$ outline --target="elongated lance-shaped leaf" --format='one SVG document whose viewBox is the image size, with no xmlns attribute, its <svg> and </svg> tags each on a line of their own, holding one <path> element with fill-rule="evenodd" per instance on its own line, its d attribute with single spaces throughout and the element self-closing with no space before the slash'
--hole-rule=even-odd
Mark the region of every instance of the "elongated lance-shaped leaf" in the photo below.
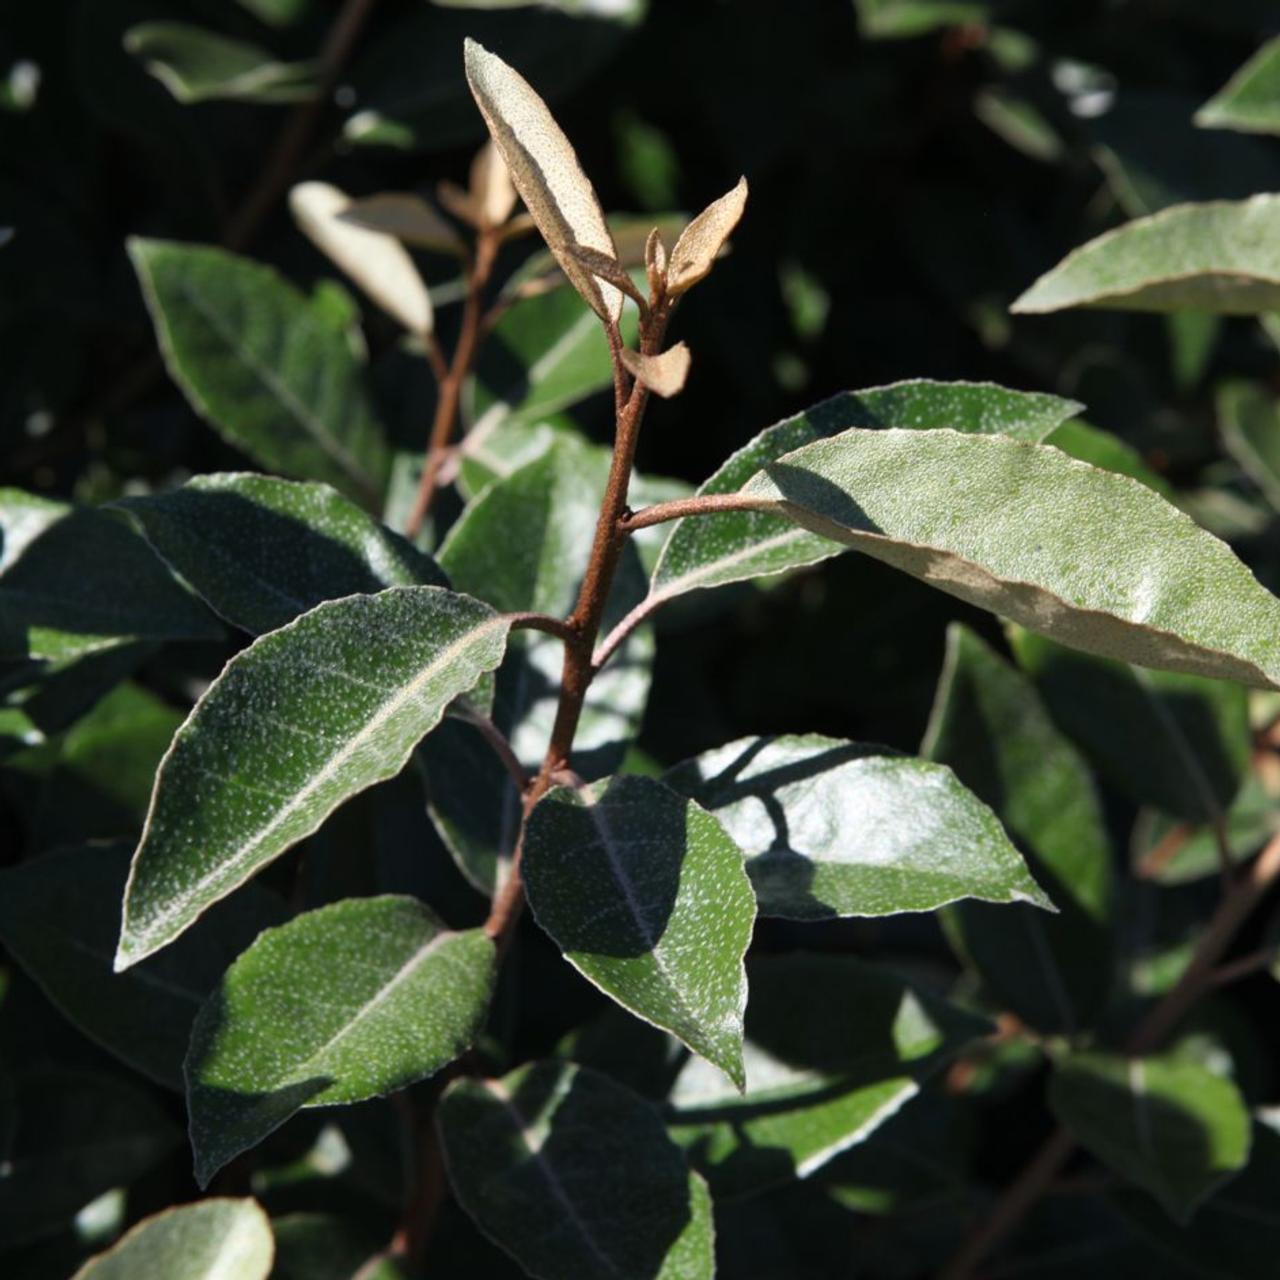
<svg viewBox="0 0 1280 1280">
<path fill-rule="evenodd" d="M 948 634 L 947 657 L 921 754 L 949 764 L 964 783 L 996 808 L 1009 832 L 1031 856 L 1033 870 L 1061 913 L 1051 917 L 1019 905 L 994 908 L 981 903 L 960 903 L 948 917 L 950 935 L 999 1000 L 1031 1025 L 1043 1030 L 1073 1032 L 1093 1022 L 1110 990 L 1112 947 L 1108 929 L 1112 879 L 1111 858 L 1099 801 L 1086 763 L 1052 723 L 1028 679 L 964 628 L 953 625 Z"/>
<path fill-rule="evenodd" d="M 222 473 L 195 477 L 173 492 L 124 499 L 114 505 L 134 522 L 157 554 L 187 582 L 224 620 L 257 636 L 280 627 L 324 601 L 395 586 L 448 584 L 433 560 L 326 485 L 244 473 Z"/>
<path fill-rule="evenodd" d="M 107 1251 L 90 1259 L 71 1280 L 266 1280 L 271 1271 L 275 1250 L 270 1220 L 253 1199 L 211 1198 L 166 1210 L 141 1220 Z"/>
<path fill-rule="evenodd" d="M 673 297 L 683 293 L 708 275 L 731 233 L 741 218 L 747 201 L 748 186 L 745 178 L 741 178 L 733 189 L 715 201 L 693 219 L 680 235 L 673 248 L 666 269 L 666 287 Z"/>
<path fill-rule="evenodd" d="M 347 797 L 399 772 L 416 743 L 438 724 L 448 703 L 470 689 L 502 660 L 508 621 L 474 599 L 434 587 L 407 587 L 323 604 L 236 655 L 195 706 L 160 766 L 148 818 L 130 875 L 116 969 L 124 969 L 175 939 L 206 909 L 320 825 Z"/>
<path fill-rule="evenodd" d="M 1078 1052 L 1063 1057 L 1055 1066 L 1048 1099 L 1059 1118 L 1077 1140 L 1115 1170 L 1150 1191 L 1172 1217 L 1185 1222 L 1214 1188 L 1245 1166 L 1250 1148 L 1250 1116 L 1236 1085 L 1196 1063 L 1174 1057 L 1131 1058 L 1098 1052 Z"/>
<path fill-rule="evenodd" d="M 1280 195 L 1267 194 L 1239 202 L 1221 201 L 1176 206 L 1108 232 L 1072 252 L 1013 303 L 1011 310 L 1020 313 L 1045 313 L 1076 307 L 1162 312 L 1190 309 L 1226 315 L 1253 315 L 1280 310 Z"/>
<path fill-rule="evenodd" d="M 1045 907 L 1050 905 L 992 811 L 958 781 L 950 769 L 881 748 L 814 735 L 740 739 L 670 770 L 663 780 L 713 813 L 743 852 L 762 915 L 808 920 L 845 916 L 873 916 L 931 910 L 967 896 L 995 902 L 1022 901 Z"/>
<path fill-rule="evenodd" d="M 349 1103 L 396 1091 L 435 1072 L 470 1047 L 487 1011 L 496 964 L 494 945 L 481 930 L 451 933 L 417 899 L 389 896 L 335 902 L 266 932 L 232 965 L 197 1016 L 185 1067 L 197 1180 L 203 1185 L 226 1161 L 259 1141 L 302 1107 Z"/>
<path fill-rule="evenodd" d="M 299 226 L 311 241 L 378 304 L 413 335 L 430 334 L 434 324 L 431 297 L 408 252 L 390 235 L 344 221 L 341 216 L 351 207 L 352 199 L 335 186 L 313 180 L 293 187 L 289 196 L 290 209 Z"/>
<path fill-rule="evenodd" d="M 456 1080 L 440 1099 L 438 1121 L 450 1182 L 461 1205 L 486 1235 L 514 1257 L 529 1275 L 544 1280 L 711 1280 L 714 1270 L 711 1200 L 702 1179 L 688 1170 L 680 1152 L 667 1136 L 657 1113 L 648 1103 L 601 1073 L 568 1063 L 547 1061 L 527 1065 L 498 1080 Z"/>
<path fill-rule="evenodd" d="M 718 821 L 698 805 L 651 778 L 622 776 L 586 795 L 562 787 L 551 792 L 535 807 L 526 828 L 522 866 L 530 909 L 573 966 L 618 1002 L 642 1018 L 672 1033 L 743 1087 L 742 1021 L 747 991 L 743 959 L 754 925 L 755 903 L 740 851 Z"/>
<path fill-rule="evenodd" d="M 1280 687 L 1280 600 L 1265 590 L 1229 547 L 1139 482 L 1072 460 L 1055 448 L 943 430 L 923 432 L 852 430 L 794 451 L 766 467 L 741 490 L 764 511 L 782 513 L 803 526 L 891 565 L 970 603 L 984 607 L 1073 648 L 1135 664 L 1227 679 L 1261 687 Z"/>
<path fill-rule="evenodd" d="M 1225 128 L 1257 133 L 1280 134 L 1280 36 L 1276 36 L 1264 44 L 1195 115 L 1195 123 L 1206 128 Z"/>
<path fill-rule="evenodd" d="M 999 433 L 1037 441 L 1080 411 L 1080 404 L 1050 395 L 1010 391 L 990 383 L 944 383 L 918 379 L 840 395 L 770 427 L 729 458 L 698 491 L 699 495 L 735 493 L 762 467 L 801 446 L 855 427 L 924 429 L 942 426 L 980 434 Z M 830 540 L 812 534 L 769 512 L 744 511 L 689 518 L 673 523 L 651 581 L 650 604 L 654 606 L 690 590 L 713 587 L 811 564 L 838 553 Z"/>
<path fill-rule="evenodd" d="M 1224 448 L 1262 491 L 1273 509 L 1280 512 L 1280 401 L 1266 387 L 1253 383 L 1232 381 L 1221 387 L 1217 395 L 1218 420 Z"/>
<path fill-rule="evenodd" d="M 578 243 L 616 259 L 617 251 L 597 196 L 572 147 L 541 98 L 521 75 L 472 39 L 465 40 L 465 64 L 468 83 L 515 186 L 566 276 L 593 310 L 608 322 L 616 322 L 622 310 L 622 293 L 586 269 L 570 250 Z"/>
<path fill-rule="evenodd" d="M 408 193 L 387 192 L 353 200 L 339 216 L 339 221 L 391 236 L 414 247 L 465 258 L 467 250 L 465 243 L 451 224 L 421 197 Z"/>
<path fill-rule="evenodd" d="M 195 410 L 230 442 L 267 468 L 304 480 L 323 480 L 367 505 L 376 505 L 382 496 L 390 453 L 362 382 L 362 372 L 345 335 L 300 292 L 267 267 L 213 247 L 134 238 L 128 245 L 169 371 Z"/>
</svg>

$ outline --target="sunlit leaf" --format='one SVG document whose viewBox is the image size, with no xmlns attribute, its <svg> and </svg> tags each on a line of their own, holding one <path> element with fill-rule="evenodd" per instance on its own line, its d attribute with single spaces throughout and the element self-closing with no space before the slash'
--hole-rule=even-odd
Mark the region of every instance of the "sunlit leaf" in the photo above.
<svg viewBox="0 0 1280 1280">
<path fill-rule="evenodd" d="M 1225 128 L 1257 133 L 1280 134 L 1280 35 L 1266 42 L 1196 114 L 1194 123 L 1207 128 Z"/>
<path fill-rule="evenodd" d="M 748 194 L 747 180 L 743 177 L 732 190 L 715 201 L 692 220 L 678 238 L 670 254 L 666 270 L 666 287 L 671 296 L 679 296 L 707 276 L 744 211 Z"/>
<path fill-rule="evenodd" d="M 675 396 L 683 389 L 689 371 L 691 359 L 686 343 L 681 342 L 659 354 L 649 355 L 624 349 L 622 355 L 623 364 L 639 382 L 661 397 L 668 398 Z"/>
<path fill-rule="evenodd" d="M 467 246 L 452 225 L 429 204 L 419 196 L 403 193 L 382 193 L 354 200 L 338 215 L 340 221 L 393 237 L 411 246 L 457 256 L 465 256 Z"/>
</svg>

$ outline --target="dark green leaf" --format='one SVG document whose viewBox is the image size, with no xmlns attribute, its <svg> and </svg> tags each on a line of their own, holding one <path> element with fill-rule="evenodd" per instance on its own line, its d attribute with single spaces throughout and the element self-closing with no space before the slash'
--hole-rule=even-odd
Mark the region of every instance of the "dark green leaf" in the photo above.
<svg viewBox="0 0 1280 1280">
<path fill-rule="evenodd" d="M 1250 1116 L 1234 1084 L 1189 1061 L 1170 1057 L 1130 1058 L 1094 1052 L 1067 1055 L 1056 1064 L 1049 1091 L 1049 1102 L 1061 1121 L 1078 1141 L 1116 1171 L 1152 1192 L 1171 1216 L 1185 1222 L 1212 1190 L 1246 1165 L 1250 1142 Z"/>
<path fill-rule="evenodd" d="M 448 584 L 433 561 L 324 484 L 294 482 L 254 474 L 219 474 L 196 477 L 172 492 L 127 499 L 117 504 L 138 526 L 155 551 L 228 622 L 257 636 L 282 626 L 323 601 L 395 586 Z"/>
<path fill-rule="evenodd" d="M 578 971 L 633 1013 L 675 1035 L 743 1086 L 742 1021 L 747 995 L 743 958 L 751 937 L 755 914 L 754 894 L 743 870 L 743 855 L 718 822 L 701 807 L 651 778 L 619 777 L 585 795 L 562 787 L 551 792 L 534 808 L 526 828 L 522 866 L 529 903 L 535 917 Z"/>
<path fill-rule="evenodd" d="M 691 1058 L 677 1079 L 669 1099 L 671 1131 L 718 1197 L 755 1193 L 771 1185 L 810 1175 L 844 1150 L 863 1140 L 919 1092 L 920 1082 L 977 1037 L 989 1031 L 991 1025 L 889 972 L 845 956 L 795 954 L 754 959 L 749 966 L 751 996 L 746 1019 L 747 1092 L 740 1096 L 701 1061 Z"/>
<path fill-rule="evenodd" d="M 350 795 L 399 772 L 417 742 L 438 724 L 448 704 L 501 662 L 509 623 L 476 600 L 433 587 L 404 587 L 323 604 L 238 654 L 195 706 L 161 765 L 147 823 L 130 875 L 117 966 L 124 969 L 172 941 L 206 909 L 315 829 Z"/>
<path fill-rule="evenodd" d="M 248 886 L 220 905 L 169 950 L 123 974 L 112 974 L 112 961 L 119 929 L 119 909 L 129 866 L 129 851 L 125 846 L 83 847 L 55 851 L 0 872 L 0 940 L 69 1020 L 106 1049 L 155 1080 L 181 1090 L 182 1062 L 195 1013 L 233 959 L 266 927 L 280 923 L 287 915 L 283 903 L 261 888 Z"/>
<path fill-rule="evenodd" d="M 1265 43 L 1235 74 L 1226 85 L 1197 112 L 1195 122 L 1202 127 L 1235 129 L 1249 132 L 1280 134 L 1280 35 Z"/>
<path fill-rule="evenodd" d="M 110 1249 L 92 1259 L 74 1275 L 75 1280 L 268 1280 L 275 1251 L 270 1221 L 253 1199 L 212 1198 L 157 1213 L 139 1222 Z"/>
<path fill-rule="evenodd" d="M 511 1253 L 531 1276 L 551 1280 L 710 1280 L 714 1273 L 711 1203 L 704 1183 L 687 1166 L 651 1107 L 604 1075 L 562 1062 L 543 1062 L 524 1067 L 499 1080 L 460 1080 L 451 1085 L 440 1103 L 438 1120 L 451 1183 L 457 1198 L 487 1236 Z"/>
<path fill-rule="evenodd" d="M 932 909 L 968 896 L 994 902 L 1021 901 L 1050 906 L 990 809 L 958 783 L 951 770 L 881 748 L 813 735 L 741 739 L 670 770 L 664 781 L 714 814 L 745 855 L 760 914 L 805 920 L 839 916 L 873 916 Z"/>
<path fill-rule="evenodd" d="M 307 298 L 270 268 L 213 247 L 132 238 L 128 245 L 170 374 L 185 393 L 196 411 L 228 440 L 264 466 L 297 478 L 324 480 L 368 506 L 376 506 L 382 494 L 389 464 L 388 449 L 362 383 L 362 373 L 344 335 L 317 312 Z"/>
<path fill-rule="evenodd" d="M 1021 905 L 996 908 L 977 903 L 960 903 L 951 918 L 961 946 L 997 998 L 1036 1029 L 1075 1032 L 1090 1024 L 1107 998 L 1111 975 L 1109 924 L 1112 884 L 1111 856 L 1096 791 L 1085 762 L 1052 723 L 1029 680 L 998 657 L 972 633 L 955 624 L 949 631 L 946 663 L 921 754 L 950 764 L 964 784 L 993 806 L 1014 838 L 1026 852 L 1033 873 L 1061 913 L 1051 917 Z"/>
<path fill-rule="evenodd" d="M 1280 688 L 1280 604 L 1224 544 L 1142 484 L 1068 458 L 1054 447 L 945 431 L 918 432 L 851 430 L 792 452 L 764 468 L 742 491 L 766 513 L 776 512 L 972 603 L 991 610 L 1074 648 L 1146 666 Z"/>
<path fill-rule="evenodd" d="M 1228 809 L 1249 769 L 1251 747 L 1246 690 L 1237 685 L 1185 674 L 1149 670 L 1078 653 L 1017 627 L 1009 628 L 1009 641 L 1020 664 L 1034 679 L 1055 721 L 1099 767 L 1134 799 L 1195 822 L 1213 822 Z"/>
<path fill-rule="evenodd" d="M 1138 451 L 1116 436 L 1077 419 L 1062 424 L 1045 438 L 1045 442 L 1058 448 L 1072 457 L 1101 469 L 1130 477 L 1168 499 L 1173 497 L 1173 487 L 1146 464 Z"/>
<path fill-rule="evenodd" d="M 372 1280 L 360 1270 L 387 1242 L 361 1222 L 319 1212 L 293 1212 L 272 1220 L 271 1227 L 275 1237 L 276 1259 L 270 1280 Z"/>
<path fill-rule="evenodd" d="M 1226 450 L 1261 490 L 1273 508 L 1280 512 L 1280 402 L 1260 384 L 1231 382 L 1219 389 L 1217 398 L 1218 420 Z"/>
<path fill-rule="evenodd" d="M 854 0 L 860 29 L 865 37 L 873 39 L 893 39 L 919 36 L 944 27 L 984 22 L 989 15 L 991 4 L 976 0 Z"/>
<path fill-rule="evenodd" d="M 185 1068 L 197 1179 L 203 1187 L 226 1161 L 257 1143 L 301 1108 L 353 1102 L 393 1092 L 434 1073 L 470 1047 L 487 1011 L 495 969 L 495 947 L 480 929 L 452 934 L 419 902 L 407 897 L 379 897 L 334 903 L 264 933 L 228 970 L 197 1016 Z"/>
<path fill-rule="evenodd" d="M 799 447 L 855 427 L 916 430 L 946 427 L 973 434 L 1008 434 L 1020 439 L 1040 440 L 1082 408 L 1077 403 L 1046 395 L 1008 391 L 993 384 L 937 382 L 918 380 L 839 395 L 766 430 L 737 452 L 698 490 L 699 494 L 735 493 L 763 468 Z M 673 525 L 652 578 L 649 600 L 652 606 L 685 592 L 780 572 L 839 554 L 832 542 L 769 512 L 744 511 L 683 519 Z"/>
</svg>

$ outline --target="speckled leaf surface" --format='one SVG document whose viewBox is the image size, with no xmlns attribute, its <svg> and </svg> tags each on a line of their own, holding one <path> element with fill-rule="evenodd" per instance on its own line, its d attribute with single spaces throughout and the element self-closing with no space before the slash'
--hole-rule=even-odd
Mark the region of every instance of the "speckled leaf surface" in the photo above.
<svg viewBox="0 0 1280 1280">
<path fill-rule="evenodd" d="M 804 445 L 854 428 L 919 430 L 943 427 L 980 434 L 1000 433 L 1038 441 L 1082 408 L 1077 403 L 1048 395 L 1010 391 L 990 383 L 948 383 L 914 380 L 837 396 L 767 429 L 730 457 L 698 490 L 699 494 L 735 493 L 764 466 Z M 656 603 L 695 589 L 712 587 L 803 566 L 840 553 L 832 542 L 767 511 L 744 511 L 688 518 L 674 523 L 652 576 L 650 599 Z"/>
<path fill-rule="evenodd" d="M 990 808 L 960 784 L 949 768 L 873 746 L 814 735 L 746 738 L 706 753 L 667 772 L 663 781 L 713 814 L 744 853 L 760 914 L 802 920 L 933 910 L 961 898 L 1050 905 Z"/>
<path fill-rule="evenodd" d="M 262 1208 L 253 1200 L 218 1197 L 164 1210 L 137 1223 L 112 1248 L 88 1261 L 71 1280 L 266 1280 L 271 1273 L 275 1249 L 271 1225 Z"/>
<path fill-rule="evenodd" d="M 488 1237 L 516 1258 L 529 1275 L 542 1280 L 708 1280 L 714 1275 L 711 1201 L 701 1177 L 689 1171 L 678 1148 L 670 1141 L 654 1108 L 603 1074 L 567 1063 L 547 1061 L 525 1066 L 500 1079 L 455 1081 L 440 1101 L 438 1120 L 450 1182 L 461 1205 Z"/>
<path fill-rule="evenodd" d="M 633 1013 L 672 1033 L 742 1086 L 742 1019 L 748 993 L 743 961 L 755 920 L 755 900 L 740 851 L 717 820 L 699 806 L 653 778 L 617 777 L 588 796 L 561 787 L 551 792 L 532 810 L 526 831 L 522 867 L 529 904 L 536 919 L 578 971 Z"/>
<path fill-rule="evenodd" d="M 1214 1188 L 1244 1167 L 1249 1155 L 1251 1120 L 1244 1101 L 1234 1083 L 1187 1059 L 1171 1057 L 1130 1058 L 1098 1052 L 1066 1054 L 1055 1065 L 1049 1088 L 1049 1104 L 1077 1141 L 1121 1175 L 1147 1189 L 1173 1218 L 1186 1222 Z"/>
<path fill-rule="evenodd" d="M 775 511 L 977 606 L 984 607 L 1073 648 L 1135 664 L 1239 681 L 1262 687 L 1280 687 L 1280 600 L 1265 590 L 1229 547 L 1142 484 L 1073 460 L 1054 447 L 944 430 L 916 432 L 855 430 L 803 447 L 770 464 L 742 489 L 765 511 Z"/>
<path fill-rule="evenodd" d="M 493 943 L 479 930 L 451 933 L 415 898 L 386 896 L 348 900 L 320 908 L 265 933 L 230 967 L 197 1016 L 185 1067 L 196 1175 L 202 1186 L 230 1158 L 254 1145 L 302 1107 L 349 1103 L 393 1092 L 434 1073 L 470 1047 L 486 1013 L 496 968 Z"/>
<path fill-rule="evenodd" d="M 231 443 L 265 467 L 299 479 L 325 481 L 366 505 L 376 505 L 383 491 L 389 463 L 388 448 L 364 388 L 361 371 L 344 333 L 318 313 L 306 297 L 271 269 L 213 247 L 135 238 L 128 243 L 167 367 L 195 410 Z"/>
<path fill-rule="evenodd" d="M 1219 201 L 1176 206 L 1110 231 L 1078 248 L 1036 282 L 1011 306 L 1014 312 L 1036 314 L 1077 307 L 1163 312 L 1191 309 L 1225 315 L 1254 315 L 1280 309 L 1280 195 L 1258 195 L 1244 201 Z"/>
<path fill-rule="evenodd" d="M 257 635 L 276 629 L 324 601 L 360 593 L 374 593 L 390 586 L 448 585 L 436 563 L 325 484 L 297 482 L 243 472 L 198 476 L 172 492 L 126 499 L 116 504 L 139 528 L 152 547 L 226 622 Z"/>
<path fill-rule="evenodd" d="M 55 503 L 15 489 L 0 490 L 0 658 L 28 657 L 64 661 L 113 647 L 129 640 L 213 640 L 225 633 L 206 607 L 179 583 L 137 534 L 103 511 Z"/>
<path fill-rule="evenodd" d="M 122 970 L 172 941 L 205 910 L 317 827 L 348 797 L 401 771 L 416 743 L 438 724 L 448 704 L 500 663 L 505 647 L 508 622 L 479 601 L 435 587 L 404 587 L 323 604 L 237 654 L 194 707 L 161 764 L 144 833 L 132 864 L 116 966 Z"/>
<path fill-rule="evenodd" d="M 1280 512 L 1280 400 L 1262 384 L 1233 381 L 1220 386 L 1217 397 L 1218 420 L 1223 445 L 1228 453 L 1263 493 L 1272 507 Z"/>
<path fill-rule="evenodd" d="M 1195 822 L 1212 822 L 1228 810 L 1248 771 L 1251 751 L 1247 692 L 1237 684 L 1179 673 L 1155 671 L 1081 654 L 1017 627 L 1009 627 L 1009 640 L 1020 666 L 1032 676 L 1055 721 L 1116 785 L 1137 801 Z"/>
<path fill-rule="evenodd" d="M 129 867 L 128 847 L 75 846 L 30 859 L 0 873 L 0 941 L 70 1021 L 114 1055 L 159 1083 L 182 1090 L 182 1066 L 192 1022 L 201 1004 L 233 960 L 264 928 L 281 923 L 288 915 L 282 899 L 252 884 L 217 906 L 171 948 L 123 974 L 112 974 L 112 964 L 119 928 L 119 908 Z"/>
<path fill-rule="evenodd" d="M 948 916 L 949 932 L 999 1001 L 1038 1030 L 1074 1032 L 1089 1025 L 1102 1008 L 1110 988 L 1112 956 L 1110 930 L 1113 867 L 1101 807 L 1087 763 L 1051 721 L 1029 678 L 995 654 L 973 633 L 955 624 L 948 632 L 947 656 L 921 754 L 950 765 L 963 783 L 995 808 L 1010 835 L 1026 853 L 1033 873 L 1061 913 L 1054 917 L 1021 905 L 995 907 L 961 902 Z"/>
<path fill-rule="evenodd" d="M 113 1187 L 129 1184 L 166 1157 L 181 1141 L 181 1131 L 149 1094 L 120 1079 L 48 1066 L 13 1077 L 16 1123 L 0 1166 L 0 1238 L 8 1248 L 69 1228 L 72 1218 L 90 1201 Z"/>
<path fill-rule="evenodd" d="M 1199 109 L 1195 117 L 1195 123 L 1205 128 L 1224 128 L 1257 133 L 1280 134 L 1280 36 L 1276 36 L 1262 45 L 1253 56 L 1235 73 L 1224 87 Z"/>
<path fill-rule="evenodd" d="M 740 1095 L 700 1059 L 690 1058 L 675 1080 L 668 1101 L 668 1129 L 719 1198 L 749 1194 L 814 1173 L 837 1155 L 866 1138 L 919 1093 L 920 1083 L 976 1038 L 989 1033 L 990 1024 L 884 968 L 843 955 L 792 953 L 754 958 L 748 966 L 751 994 L 746 1019 L 746 1092 Z"/>
</svg>

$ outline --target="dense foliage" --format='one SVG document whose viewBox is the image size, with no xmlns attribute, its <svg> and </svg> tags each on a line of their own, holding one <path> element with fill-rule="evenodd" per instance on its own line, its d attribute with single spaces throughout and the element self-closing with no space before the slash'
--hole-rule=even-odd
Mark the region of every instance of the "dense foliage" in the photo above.
<svg viewBox="0 0 1280 1280">
<path fill-rule="evenodd" d="M 0 1272 L 14 1280 L 391 1280 L 464 1275 L 562 1280 L 1273 1275 L 1280 1212 L 1280 1047 L 1273 1028 L 1280 938 L 1280 193 L 1280 17 L 1270 0 L 1049 4 L 1026 0 L 650 0 L 57 0 L 10 11 L 0 29 L 0 324 L 7 354 L 0 410 Z"/>
</svg>

